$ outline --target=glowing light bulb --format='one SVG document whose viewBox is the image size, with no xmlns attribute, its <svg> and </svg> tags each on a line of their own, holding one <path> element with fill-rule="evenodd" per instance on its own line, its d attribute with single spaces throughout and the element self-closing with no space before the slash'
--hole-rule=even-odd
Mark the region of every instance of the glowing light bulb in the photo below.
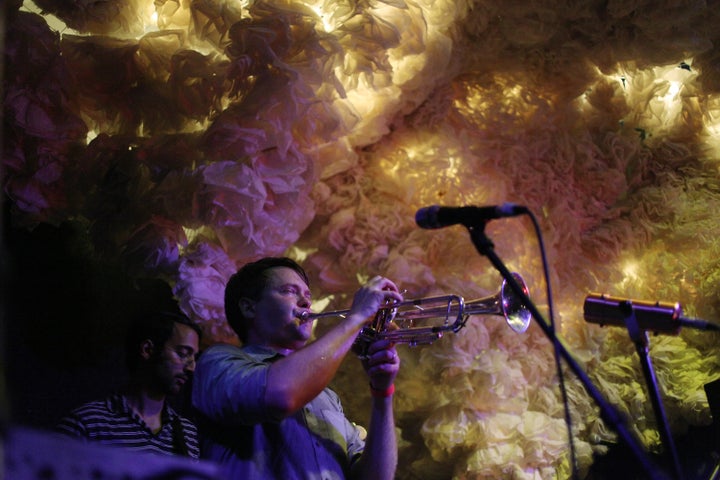
<svg viewBox="0 0 720 480">
<path fill-rule="evenodd" d="M 636 279 L 638 276 L 639 264 L 635 261 L 626 261 L 622 267 L 622 271 L 626 278 L 628 280 Z"/>
<path fill-rule="evenodd" d="M 321 20 L 316 24 L 322 26 L 323 31 L 328 32 L 332 32 L 335 28 L 335 23 L 329 21 L 329 16 L 325 10 L 321 6 L 315 5 L 308 5 L 309 8 L 317 14 L 319 20 Z"/>
</svg>

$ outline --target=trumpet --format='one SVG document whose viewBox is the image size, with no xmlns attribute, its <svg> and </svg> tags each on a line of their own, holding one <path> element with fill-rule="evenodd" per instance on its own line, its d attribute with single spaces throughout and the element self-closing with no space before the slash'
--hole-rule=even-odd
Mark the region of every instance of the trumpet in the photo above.
<svg viewBox="0 0 720 480">
<path fill-rule="evenodd" d="M 432 343 L 443 336 L 448 330 L 456 333 L 464 327 L 470 315 L 499 315 L 504 317 L 509 327 L 517 333 L 524 333 L 530 325 L 531 313 L 504 279 L 499 290 L 495 295 L 467 302 L 460 295 L 447 295 L 390 303 L 381 307 L 371 323 L 362 328 L 355 342 L 353 350 L 364 352 L 369 344 L 377 340 L 386 339 L 396 343 L 404 343 L 413 346 Z M 311 321 L 328 317 L 346 317 L 350 310 L 335 311 L 316 313 L 305 311 L 298 314 L 298 318 L 303 322 Z M 525 283 L 519 273 L 512 273 L 513 277 L 521 287 L 526 297 L 529 293 Z"/>
</svg>

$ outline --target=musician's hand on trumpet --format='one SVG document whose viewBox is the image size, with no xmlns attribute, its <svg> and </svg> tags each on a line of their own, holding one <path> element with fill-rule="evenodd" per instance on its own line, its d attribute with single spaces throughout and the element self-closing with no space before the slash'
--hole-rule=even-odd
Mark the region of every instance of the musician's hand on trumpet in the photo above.
<svg viewBox="0 0 720 480">
<path fill-rule="evenodd" d="M 388 340 L 378 340 L 368 345 L 366 354 L 360 358 L 370 380 L 370 385 L 373 390 L 378 391 L 385 391 L 392 385 L 399 370 L 400 363 L 400 359 L 395 348 L 395 344 Z"/>
<path fill-rule="evenodd" d="M 389 303 L 401 302 L 403 298 L 394 282 L 382 276 L 376 276 L 371 279 L 355 293 L 352 305 L 347 316 L 358 315 L 364 319 L 364 323 L 368 323 L 381 307 Z"/>
</svg>

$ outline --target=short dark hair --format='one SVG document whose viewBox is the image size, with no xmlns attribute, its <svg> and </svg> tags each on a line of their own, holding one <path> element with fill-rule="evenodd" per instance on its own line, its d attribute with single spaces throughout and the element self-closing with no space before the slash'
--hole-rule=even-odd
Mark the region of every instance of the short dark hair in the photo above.
<svg viewBox="0 0 720 480">
<path fill-rule="evenodd" d="M 132 321 L 128 329 L 125 340 L 125 350 L 126 366 L 130 372 L 135 372 L 141 364 L 141 357 L 139 354 L 139 348 L 142 343 L 147 340 L 152 341 L 156 353 L 160 351 L 171 337 L 176 324 L 186 325 L 192 328 L 198 335 L 199 340 L 202 336 L 202 332 L 200 327 L 186 316 L 181 313 L 168 311 L 154 311 L 148 312 L 138 317 Z"/>
<path fill-rule="evenodd" d="M 295 261 L 286 257 L 267 257 L 245 265 L 230 277 L 225 289 L 224 301 L 227 321 L 243 343 L 247 342 L 248 332 L 246 319 L 239 306 L 240 298 L 258 299 L 262 291 L 266 288 L 269 275 L 268 270 L 278 267 L 287 267 L 298 273 L 309 288 L 309 279 L 303 268 Z"/>
</svg>

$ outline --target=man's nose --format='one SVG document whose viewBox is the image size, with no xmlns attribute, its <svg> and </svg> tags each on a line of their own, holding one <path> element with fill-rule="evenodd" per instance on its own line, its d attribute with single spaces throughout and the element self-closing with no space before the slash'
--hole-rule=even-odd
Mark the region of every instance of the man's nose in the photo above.
<svg viewBox="0 0 720 480">
<path fill-rule="evenodd" d="M 183 366 L 183 370 L 186 372 L 192 373 L 195 371 L 196 365 L 196 359 L 193 355 L 191 357 L 185 360 Z"/>
<path fill-rule="evenodd" d="M 309 308 L 311 304 L 311 300 L 305 297 L 300 297 L 299 301 L 298 302 L 298 306 L 302 308 Z"/>
</svg>

